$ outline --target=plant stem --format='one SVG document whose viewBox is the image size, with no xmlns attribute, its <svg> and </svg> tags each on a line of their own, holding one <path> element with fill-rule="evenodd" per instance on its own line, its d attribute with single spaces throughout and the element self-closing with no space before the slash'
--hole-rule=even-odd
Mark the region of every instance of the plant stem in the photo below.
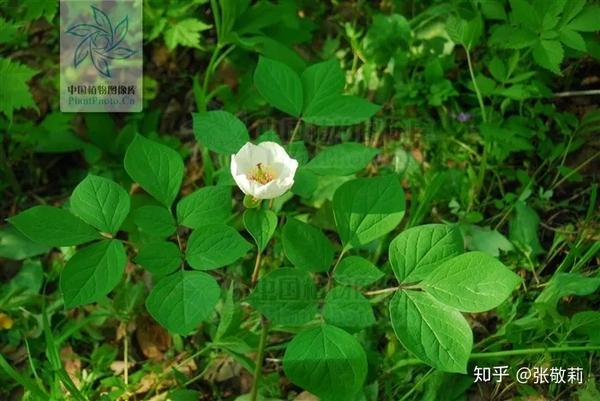
<svg viewBox="0 0 600 401">
<path fill-rule="evenodd" d="M 600 95 L 600 90 L 596 89 L 591 89 L 593 90 L 572 91 L 561 92 L 553 94 L 554 97 L 561 97 L 580 96 L 587 96 Z"/>
<path fill-rule="evenodd" d="M 253 287 L 256 283 L 258 279 L 260 268 L 261 256 L 261 252 L 259 251 L 256 256 L 255 263 L 253 271 L 251 278 L 251 283 Z"/>
<path fill-rule="evenodd" d="M 400 287 L 391 287 L 389 288 L 382 289 L 371 291 L 365 292 L 364 295 L 371 296 L 383 294 L 391 292 L 399 291 Z"/>
<path fill-rule="evenodd" d="M 261 381 L 264 357 L 268 334 L 268 324 L 265 318 L 261 316 L 261 334 L 259 342 L 258 354 L 257 355 L 252 388 L 250 397 L 250 401 L 256 401 L 258 394 L 258 386 L 260 379 Z"/>
<path fill-rule="evenodd" d="M 28 377 L 22 375 L 11 366 L 1 353 L 0 356 L 0 370 L 4 371 L 6 375 L 29 391 L 32 395 L 41 400 L 45 399 L 49 399 L 49 397 L 45 390 L 42 388 L 35 382 Z"/>
<path fill-rule="evenodd" d="M 546 353 L 584 352 L 596 351 L 600 351 L 600 346 L 568 346 L 564 347 L 558 347 L 519 349 L 493 352 L 471 353 L 469 360 L 479 360 L 483 359 L 526 355 Z M 415 358 L 401 360 L 386 372 L 389 373 L 399 368 L 407 366 L 424 365 L 427 363 Z"/>
<path fill-rule="evenodd" d="M 289 140 L 288 144 L 291 144 L 295 138 L 296 135 L 299 130 L 301 123 L 302 119 L 298 119 L 297 123 L 296 123 L 291 136 Z"/>
<path fill-rule="evenodd" d="M 337 268 L 341 260 L 345 254 L 347 250 L 346 248 L 343 248 L 338 257 L 336 261 L 330 274 L 329 275 L 327 284 L 327 288 L 330 289 L 332 284 L 332 279 Z"/>
<path fill-rule="evenodd" d="M 520 349 L 501 351 L 494 352 L 474 353 L 471 354 L 470 359 L 474 360 L 501 357 L 510 356 L 525 355 L 545 353 L 553 353 L 576 352 L 600 351 L 600 346 L 568 346 L 564 347 L 554 347 L 542 348 L 542 347 L 526 349 Z"/>
<path fill-rule="evenodd" d="M 596 153 L 591 156 L 591 157 L 587 159 L 578 166 L 577 167 L 573 169 L 555 184 L 549 189 L 553 191 L 569 178 L 595 159 L 597 157 L 600 155 L 600 153 Z"/>
<path fill-rule="evenodd" d="M 474 74 L 472 63 L 469 50 L 466 46 L 464 48 L 466 53 L 468 66 L 471 78 L 481 111 L 482 115 L 482 119 L 484 123 L 487 122 L 486 114 L 482 96 L 477 84 Z"/>
<path fill-rule="evenodd" d="M 469 48 L 464 46 L 467 58 L 468 67 L 470 75 L 476 95 L 481 111 L 482 120 L 485 124 L 487 121 L 486 114 L 482 96 L 475 78 Z M 487 147 L 484 141 L 483 151 L 476 187 L 474 193 L 474 197 L 478 194 L 482 187 L 485 179 L 485 172 L 487 168 Z M 471 200 L 469 207 L 472 203 Z"/>
<path fill-rule="evenodd" d="M 125 325 L 125 333 L 123 341 L 124 341 L 124 383 L 127 388 L 128 384 L 128 339 L 127 328 Z"/>
</svg>

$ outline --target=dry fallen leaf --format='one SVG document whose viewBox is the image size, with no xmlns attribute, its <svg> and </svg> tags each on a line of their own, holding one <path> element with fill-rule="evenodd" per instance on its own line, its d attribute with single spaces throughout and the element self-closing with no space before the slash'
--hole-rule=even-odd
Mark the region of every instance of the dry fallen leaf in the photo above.
<svg viewBox="0 0 600 401">
<path fill-rule="evenodd" d="M 80 383 L 79 377 L 81 372 L 81 360 L 77 354 L 73 350 L 71 346 L 65 346 L 60 351 L 60 358 L 65 370 L 74 383 L 79 387 Z"/>
<path fill-rule="evenodd" d="M 292 401 L 319 401 L 319 398 L 310 393 L 306 391 L 305 391 L 301 393 Z"/>
<path fill-rule="evenodd" d="M 164 359 L 164 352 L 169 349 L 171 342 L 171 337 L 165 329 L 146 317 L 139 317 L 137 321 L 136 337 L 142 352 L 147 358 L 159 361 Z"/>
</svg>

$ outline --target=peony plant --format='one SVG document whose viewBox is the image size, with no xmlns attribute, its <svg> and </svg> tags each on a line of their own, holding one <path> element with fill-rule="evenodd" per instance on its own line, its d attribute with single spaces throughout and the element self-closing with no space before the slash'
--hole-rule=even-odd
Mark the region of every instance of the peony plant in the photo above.
<svg viewBox="0 0 600 401">
<path fill-rule="evenodd" d="M 278 136 L 258 137 L 254 145 L 244 123 L 228 111 L 211 111 L 194 115 L 194 132 L 203 149 L 217 153 L 224 163 L 218 184 L 201 186 L 182 197 L 181 188 L 185 173 L 184 160 L 177 150 L 137 134 L 126 149 L 123 167 L 130 180 L 125 188 L 109 178 L 89 174 L 74 190 L 67 206 L 36 206 L 9 218 L 10 223 L 31 240 L 48 246 L 74 249 L 60 273 L 60 288 L 66 309 L 105 301 L 116 286 L 125 279 L 125 268 L 131 261 L 148 276 L 148 294 L 144 304 L 150 316 L 175 335 L 191 335 L 207 325 L 211 348 L 222 349 L 241 359 L 254 378 L 249 400 L 257 401 L 263 388 L 263 363 L 274 333 L 285 345 L 281 351 L 283 370 L 290 381 L 326 401 L 355 400 L 363 394 L 369 368 L 365 349 L 355 334 L 375 324 L 374 302 L 387 302 L 390 322 L 402 346 L 420 361 L 443 371 L 466 373 L 474 337 L 463 313 L 479 313 L 499 306 L 521 282 L 519 277 L 496 259 L 481 252 L 465 252 L 459 228 L 449 224 L 434 224 L 398 229 L 405 216 L 405 197 L 399 177 L 395 174 L 367 175 L 366 169 L 378 151 L 353 141 L 329 146 L 310 158 L 302 140 L 282 144 Z M 258 89 L 273 106 L 299 118 L 291 137 L 298 134 L 301 124 L 353 123 L 368 118 L 378 107 L 369 103 L 370 113 L 352 115 L 352 105 L 367 101 L 340 94 L 319 91 L 319 85 L 337 86 L 340 69 L 330 61 L 309 67 L 301 77 L 274 60 L 261 59 L 255 77 Z M 333 232 L 327 232 L 306 214 L 285 205 L 293 196 L 310 207 L 310 200 L 319 190 L 320 180 L 328 176 L 347 177 L 329 196 Z M 392 276 L 378 257 L 370 257 L 364 250 L 374 244 L 387 250 Z M 328 103 L 345 104 L 350 119 L 343 120 L 337 107 L 327 114 Z M 285 93 L 276 80 L 284 76 L 297 92 Z M 234 184 L 250 201 L 241 201 Z M 395 284 L 381 288 L 385 278 Z"/>
</svg>

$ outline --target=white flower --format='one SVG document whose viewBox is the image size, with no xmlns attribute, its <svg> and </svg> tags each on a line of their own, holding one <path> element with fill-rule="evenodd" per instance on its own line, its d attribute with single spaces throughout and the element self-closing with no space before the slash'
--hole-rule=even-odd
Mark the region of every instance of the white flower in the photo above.
<svg viewBox="0 0 600 401">
<path fill-rule="evenodd" d="M 273 142 L 263 142 L 257 145 L 248 142 L 236 154 L 232 156 L 231 165 L 231 173 L 239 188 L 247 195 L 251 196 L 256 199 L 272 199 L 280 196 L 292 187 L 294 180 L 294 176 L 298 166 L 298 162 L 290 157 L 282 146 Z"/>
</svg>

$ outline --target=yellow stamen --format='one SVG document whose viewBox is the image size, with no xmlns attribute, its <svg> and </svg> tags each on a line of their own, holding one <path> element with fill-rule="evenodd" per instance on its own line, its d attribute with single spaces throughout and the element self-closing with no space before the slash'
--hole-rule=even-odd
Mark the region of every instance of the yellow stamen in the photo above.
<svg viewBox="0 0 600 401">
<path fill-rule="evenodd" d="M 256 168 L 252 169 L 248 175 L 249 179 L 264 185 L 272 181 L 276 178 L 276 174 L 269 166 L 263 167 L 262 163 L 257 163 Z"/>
</svg>

